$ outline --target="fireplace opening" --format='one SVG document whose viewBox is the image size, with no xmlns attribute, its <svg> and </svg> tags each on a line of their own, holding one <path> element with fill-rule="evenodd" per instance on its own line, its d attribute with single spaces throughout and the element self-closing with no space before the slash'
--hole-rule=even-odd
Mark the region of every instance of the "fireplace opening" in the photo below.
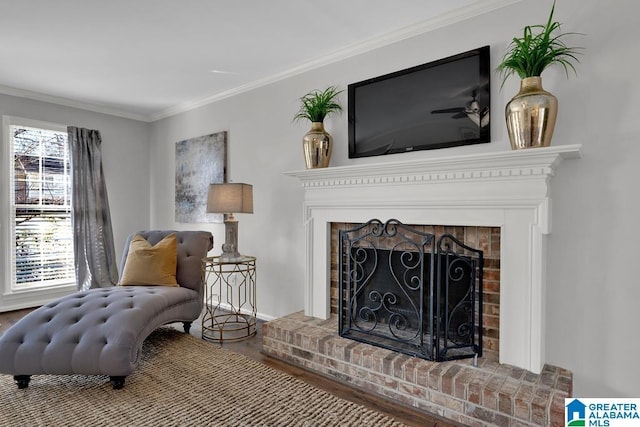
<svg viewBox="0 0 640 427">
<path fill-rule="evenodd" d="M 433 234 L 420 231 L 394 220 L 383 223 L 374 219 L 364 224 L 339 231 L 338 259 L 339 295 L 339 332 L 341 336 L 425 359 L 439 361 L 482 356 L 483 294 L 482 284 L 483 268 L 483 251 L 466 245 L 451 234 L 445 233 L 437 237 Z"/>
</svg>

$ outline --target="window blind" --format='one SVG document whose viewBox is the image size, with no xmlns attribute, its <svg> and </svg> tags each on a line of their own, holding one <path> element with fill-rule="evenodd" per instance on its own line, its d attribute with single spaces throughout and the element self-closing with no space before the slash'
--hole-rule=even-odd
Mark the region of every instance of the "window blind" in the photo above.
<svg viewBox="0 0 640 427">
<path fill-rule="evenodd" d="M 14 171 L 13 180 L 13 210 L 15 250 L 13 256 L 13 271 L 15 288 L 30 286 L 50 286 L 73 283 L 75 279 L 71 209 L 70 168 L 66 133 L 52 130 L 31 128 L 20 126 L 12 126 Z"/>
</svg>

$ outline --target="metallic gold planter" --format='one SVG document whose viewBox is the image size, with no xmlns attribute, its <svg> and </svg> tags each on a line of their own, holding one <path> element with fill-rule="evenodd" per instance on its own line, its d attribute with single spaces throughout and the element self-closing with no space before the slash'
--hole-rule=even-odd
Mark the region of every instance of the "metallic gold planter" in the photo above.
<svg viewBox="0 0 640 427">
<path fill-rule="evenodd" d="M 558 102 L 556 97 L 542 88 L 541 77 L 530 77 L 522 79 L 519 93 L 506 105 L 505 112 L 507 128 L 512 149 L 523 149 L 537 147 L 546 147 L 550 145 L 555 125 L 558 108 Z"/>
<path fill-rule="evenodd" d="M 323 122 L 312 122 L 311 130 L 304 135 L 303 140 L 303 151 L 306 167 L 307 169 L 328 167 L 330 162 L 332 147 L 332 137 L 324 128 Z"/>
</svg>

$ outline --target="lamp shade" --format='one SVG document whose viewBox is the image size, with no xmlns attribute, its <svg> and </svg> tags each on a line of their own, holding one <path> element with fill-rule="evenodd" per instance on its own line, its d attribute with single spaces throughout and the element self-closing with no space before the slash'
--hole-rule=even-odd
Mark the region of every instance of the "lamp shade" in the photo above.
<svg viewBox="0 0 640 427">
<path fill-rule="evenodd" d="M 253 198 L 252 185 L 241 183 L 222 183 L 218 184 L 210 184 L 209 187 L 207 201 L 207 213 L 253 213 Z"/>
</svg>

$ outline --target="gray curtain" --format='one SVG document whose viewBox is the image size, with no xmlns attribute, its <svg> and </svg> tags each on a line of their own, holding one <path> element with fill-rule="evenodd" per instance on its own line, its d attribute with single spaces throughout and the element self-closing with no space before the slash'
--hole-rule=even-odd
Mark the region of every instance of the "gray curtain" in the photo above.
<svg viewBox="0 0 640 427">
<path fill-rule="evenodd" d="M 106 186 L 103 173 L 101 155 L 101 136 L 99 131 L 68 126 L 67 130 L 71 154 L 72 184 L 73 228 L 76 274 L 76 285 L 79 290 L 112 286 L 118 282 L 118 274 Z"/>
</svg>

